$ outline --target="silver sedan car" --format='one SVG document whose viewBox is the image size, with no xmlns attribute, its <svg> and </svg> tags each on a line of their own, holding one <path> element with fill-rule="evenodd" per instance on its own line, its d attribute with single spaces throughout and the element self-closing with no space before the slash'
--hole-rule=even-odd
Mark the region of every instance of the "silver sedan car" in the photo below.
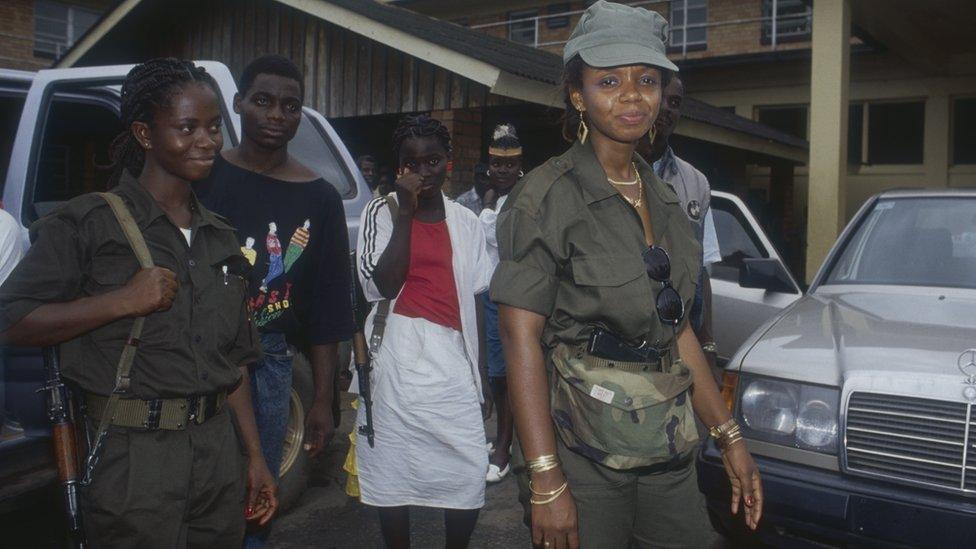
<svg viewBox="0 0 976 549">
<path fill-rule="evenodd" d="M 734 414 L 762 472 L 766 498 L 761 540 L 780 546 L 797 546 L 800 540 L 839 545 L 885 545 L 939 547 L 976 547 L 976 370 L 976 191 L 970 190 L 888 191 L 869 200 L 845 229 L 806 293 L 762 325 L 738 348 L 726 370 L 734 398 Z M 707 443 L 700 460 L 700 484 L 717 524 L 728 532 L 738 532 L 728 512 L 728 483 L 718 451 Z M 780 292 L 762 290 L 767 302 L 790 297 L 786 283 L 792 280 L 777 261 L 758 257 L 741 259 L 737 283 L 741 288 L 780 285 Z"/>
</svg>

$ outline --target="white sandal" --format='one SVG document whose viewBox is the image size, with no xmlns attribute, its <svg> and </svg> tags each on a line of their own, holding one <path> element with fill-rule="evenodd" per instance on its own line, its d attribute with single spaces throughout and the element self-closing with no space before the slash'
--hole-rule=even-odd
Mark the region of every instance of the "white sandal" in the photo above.
<svg viewBox="0 0 976 549">
<path fill-rule="evenodd" d="M 496 465 L 490 463 L 486 478 L 487 483 L 496 483 L 502 481 L 511 469 L 511 464 L 506 464 L 503 470 Z"/>
</svg>

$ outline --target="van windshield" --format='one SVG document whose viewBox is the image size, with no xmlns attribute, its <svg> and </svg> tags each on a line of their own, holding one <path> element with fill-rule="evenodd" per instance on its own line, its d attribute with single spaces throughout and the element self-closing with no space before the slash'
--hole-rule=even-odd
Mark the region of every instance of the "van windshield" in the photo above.
<svg viewBox="0 0 976 549">
<path fill-rule="evenodd" d="M 847 241 L 844 249 L 828 274 L 825 284 L 874 284 L 976 288 L 976 198 L 938 198 L 932 197 L 902 198 L 880 199 Z"/>
</svg>

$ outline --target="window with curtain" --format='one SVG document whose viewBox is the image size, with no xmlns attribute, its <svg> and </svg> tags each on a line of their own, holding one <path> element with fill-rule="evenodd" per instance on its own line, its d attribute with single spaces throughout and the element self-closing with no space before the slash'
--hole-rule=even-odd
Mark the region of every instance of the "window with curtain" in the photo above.
<svg viewBox="0 0 976 549">
<path fill-rule="evenodd" d="M 705 49 L 707 45 L 707 0 L 670 0 L 670 33 L 668 49 L 673 52 Z"/>
<path fill-rule="evenodd" d="M 508 15 L 509 25 L 509 40 L 518 43 L 535 46 L 537 42 L 537 30 L 536 21 L 528 18 L 533 18 L 538 16 L 537 10 L 511 11 Z"/>
<path fill-rule="evenodd" d="M 812 27 L 812 8 L 801 0 L 763 0 L 762 5 L 763 25 L 762 23 L 761 44 L 772 44 L 774 26 L 772 19 L 775 6 L 776 17 L 775 34 L 776 42 L 802 41 L 810 39 Z"/>
<path fill-rule="evenodd" d="M 35 0 L 34 5 L 34 53 L 38 56 L 53 58 L 59 57 L 93 26 L 101 15 L 96 11 L 74 5 L 46 0 Z"/>
</svg>

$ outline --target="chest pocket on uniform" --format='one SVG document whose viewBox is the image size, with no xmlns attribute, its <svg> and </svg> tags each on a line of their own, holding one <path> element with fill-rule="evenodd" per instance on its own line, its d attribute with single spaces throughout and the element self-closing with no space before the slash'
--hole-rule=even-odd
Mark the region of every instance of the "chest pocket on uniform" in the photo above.
<svg viewBox="0 0 976 549">
<path fill-rule="evenodd" d="M 595 255 L 589 254 L 584 256 L 579 256 L 571 258 L 571 264 L 574 280 L 579 286 L 592 286 L 619 287 L 646 274 L 640 257 L 633 257 L 617 254 Z"/>
<path fill-rule="evenodd" d="M 239 255 L 229 255 L 211 264 L 212 275 L 215 279 L 215 326 L 217 339 L 216 344 L 219 348 L 229 347 L 234 341 L 238 333 L 242 316 L 247 306 L 247 290 L 245 282 L 249 272 L 250 266 L 245 258 Z"/>
<path fill-rule="evenodd" d="M 591 254 L 571 258 L 572 277 L 580 292 L 591 295 L 574 305 L 574 312 L 579 313 L 581 318 L 601 318 L 600 312 L 612 307 L 615 311 L 613 317 L 619 324 L 606 323 L 608 329 L 628 338 L 637 337 L 647 332 L 652 313 L 653 302 L 647 275 L 640 257 L 621 254 Z"/>
<path fill-rule="evenodd" d="M 126 284 L 131 277 L 139 270 L 139 266 L 134 257 L 130 255 L 117 255 L 97 256 L 92 259 L 88 273 L 89 274 L 85 289 L 89 295 L 98 295 L 115 289 Z"/>
</svg>

